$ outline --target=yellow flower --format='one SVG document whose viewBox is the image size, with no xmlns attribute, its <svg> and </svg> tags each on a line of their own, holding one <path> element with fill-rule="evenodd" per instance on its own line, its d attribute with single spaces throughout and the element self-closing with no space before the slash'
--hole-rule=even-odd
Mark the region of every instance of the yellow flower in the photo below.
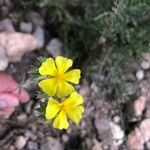
<svg viewBox="0 0 150 150">
<path fill-rule="evenodd" d="M 70 71 L 66 71 L 72 66 L 73 63 L 71 59 L 67 59 L 67 58 L 61 56 L 57 56 L 55 60 L 55 62 L 52 58 L 48 58 L 45 62 L 43 62 L 39 69 L 39 73 L 43 76 L 49 76 L 49 78 L 43 80 L 38 83 L 39 87 L 46 93 L 51 96 L 57 96 L 58 98 L 62 98 L 62 97 L 70 95 L 71 93 L 75 91 L 75 89 L 70 83 L 78 84 L 79 83 L 80 75 L 80 70 L 78 69 L 74 69 Z"/>
<path fill-rule="evenodd" d="M 78 124 L 81 118 L 84 111 L 84 109 L 81 105 L 83 102 L 83 97 L 79 94 L 77 92 L 73 92 L 69 97 L 70 98 L 65 99 L 64 101 L 60 103 L 56 100 L 55 99 L 51 99 L 49 100 L 46 108 L 46 112 L 45 117 L 49 120 L 54 118 L 55 117 L 53 124 L 54 129 L 55 128 L 62 129 L 67 129 L 69 126 L 69 124 L 67 120 L 67 115 L 71 120 L 77 124 Z"/>
</svg>

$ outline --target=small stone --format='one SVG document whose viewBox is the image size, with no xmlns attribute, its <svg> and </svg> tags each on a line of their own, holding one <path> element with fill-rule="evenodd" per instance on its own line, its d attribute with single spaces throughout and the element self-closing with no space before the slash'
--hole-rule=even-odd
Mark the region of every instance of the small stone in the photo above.
<svg viewBox="0 0 150 150">
<path fill-rule="evenodd" d="M 82 83 L 81 87 L 79 91 L 79 95 L 80 94 L 85 97 L 91 96 L 90 95 L 90 88 L 88 83 L 87 80 L 83 80 L 83 85 Z"/>
<path fill-rule="evenodd" d="M 99 42 L 99 44 L 104 44 L 106 42 L 106 38 L 102 37 L 100 37 Z"/>
<path fill-rule="evenodd" d="M 9 148 L 9 150 L 15 150 L 15 146 L 11 145 Z"/>
<path fill-rule="evenodd" d="M 51 40 L 50 41 L 46 47 L 46 49 L 54 58 L 62 54 L 62 50 L 61 52 L 62 48 L 62 46 L 63 46 L 60 40 L 55 38 Z"/>
<path fill-rule="evenodd" d="M 136 73 L 136 77 L 138 80 L 142 80 L 144 77 L 144 71 L 142 70 L 138 70 Z"/>
<path fill-rule="evenodd" d="M 27 120 L 27 115 L 24 113 L 23 113 L 18 116 L 17 117 L 18 122 L 26 122 Z"/>
<path fill-rule="evenodd" d="M 8 19 L 5 19 L 1 21 L 0 22 L 0 33 L 2 31 L 13 32 L 16 30 L 14 28 L 11 20 L 7 18 Z"/>
<path fill-rule="evenodd" d="M 8 65 L 8 61 L 9 61 L 5 51 L 0 45 L 0 71 L 4 71 L 7 67 Z"/>
<path fill-rule="evenodd" d="M 116 115 L 116 116 L 113 117 L 113 122 L 117 124 L 120 122 L 120 117 Z"/>
<path fill-rule="evenodd" d="M 88 150 L 89 148 L 89 150 L 92 149 L 93 145 L 94 145 L 94 141 L 92 137 L 92 139 L 88 137 L 86 137 L 85 142 Z"/>
<path fill-rule="evenodd" d="M 69 138 L 68 136 L 64 134 L 63 136 L 62 134 L 62 139 L 65 143 L 66 142 L 70 139 Z"/>
<path fill-rule="evenodd" d="M 97 130 L 99 138 L 102 139 L 102 143 L 105 145 L 112 145 L 113 143 L 113 136 L 111 131 L 110 122 L 109 120 L 105 119 L 96 118 L 95 122 L 95 126 Z"/>
<path fill-rule="evenodd" d="M 28 131 L 25 133 L 25 137 L 28 139 L 32 139 L 30 140 L 35 141 L 37 138 L 37 136 L 32 133 L 33 132 Z"/>
<path fill-rule="evenodd" d="M 38 26 L 35 28 L 34 34 L 33 32 L 33 36 L 37 39 L 38 43 L 37 48 L 42 48 L 44 44 L 45 40 L 44 35 L 44 31 L 42 27 Z"/>
<path fill-rule="evenodd" d="M 94 99 L 95 96 L 96 98 L 99 90 L 97 89 L 99 89 L 95 82 L 92 82 L 91 87 L 90 85 L 91 91 L 91 95 Z"/>
<path fill-rule="evenodd" d="M 80 90 L 79 89 L 79 94 L 81 94 L 83 96 L 88 97 L 90 94 L 90 88 L 87 86 L 82 86 Z"/>
<path fill-rule="evenodd" d="M 143 56 L 144 60 L 148 61 L 149 63 L 150 61 L 150 53 L 146 52 L 148 53 L 144 53 Z"/>
<path fill-rule="evenodd" d="M 144 150 L 144 139 L 142 134 L 140 130 L 141 129 L 135 128 L 135 130 L 131 132 L 128 136 L 127 142 L 128 140 L 128 146 L 129 150 Z"/>
<path fill-rule="evenodd" d="M 102 144 L 95 139 L 94 140 L 94 145 L 92 149 L 93 150 L 104 150 L 102 148 Z"/>
<path fill-rule="evenodd" d="M 113 122 L 106 119 L 100 119 L 96 118 L 95 122 L 95 126 L 98 132 L 100 140 L 101 138 L 102 140 L 103 145 L 112 146 L 116 147 L 117 146 L 121 145 L 123 143 L 124 133 L 122 129 L 121 130 L 120 126 L 114 123 Z"/>
<path fill-rule="evenodd" d="M 38 150 L 38 143 L 37 142 L 29 141 L 27 145 L 27 149 L 30 150 Z"/>
<path fill-rule="evenodd" d="M 148 61 L 142 61 L 141 64 L 142 69 L 146 70 L 150 68 L 150 62 Z"/>
<path fill-rule="evenodd" d="M 145 80 L 141 81 L 141 83 L 139 85 L 141 94 L 147 97 L 150 97 L 150 91 L 149 93 L 150 89 L 150 81 L 146 80 Z"/>
<path fill-rule="evenodd" d="M 20 25 L 20 30 L 23 32 L 27 33 L 31 33 L 33 29 L 33 26 L 31 22 L 21 22 Z"/>
<path fill-rule="evenodd" d="M 30 114 L 32 110 L 33 101 L 29 101 L 25 106 L 25 110 L 27 114 Z"/>
<path fill-rule="evenodd" d="M 40 14 L 36 12 L 32 11 L 28 13 L 27 14 L 25 17 L 27 21 L 32 23 L 36 26 L 43 26 L 44 24 L 44 20 Z"/>
<path fill-rule="evenodd" d="M 58 139 L 50 137 L 48 137 L 47 140 L 47 142 L 41 145 L 41 150 L 63 150 L 63 146 L 58 140 Z"/>
<path fill-rule="evenodd" d="M 110 124 L 111 130 L 113 137 L 113 146 L 120 146 L 123 142 L 124 138 L 123 140 L 124 136 L 124 133 L 120 126 L 112 122 L 108 123 Z"/>
<path fill-rule="evenodd" d="M 150 118 L 150 101 L 147 101 L 146 106 L 145 112 L 145 116 L 146 118 Z"/>
<path fill-rule="evenodd" d="M 27 138 L 26 138 L 23 136 L 18 136 L 16 139 L 15 143 L 15 147 L 19 150 L 23 149 L 27 142 Z"/>
<path fill-rule="evenodd" d="M 131 82 L 128 82 L 124 84 L 124 94 L 127 95 L 132 95 L 136 93 L 137 89 L 136 90 L 137 86 L 136 86 Z"/>
<path fill-rule="evenodd" d="M 146 102 L 146 98 L 144 96 L 140 96 L 134 103 L 134 107 L 135 115 L 137 116 L 141 116 L 145 108 Z"/>
</svg>

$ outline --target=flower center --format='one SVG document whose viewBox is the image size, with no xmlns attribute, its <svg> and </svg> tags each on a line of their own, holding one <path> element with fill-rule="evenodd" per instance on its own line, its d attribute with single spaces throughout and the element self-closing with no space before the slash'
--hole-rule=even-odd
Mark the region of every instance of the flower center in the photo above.
<svg viewBox="0 0 150 150">
<path fill-rule="evenodd" d="M 64 75 L 62 74 L 56 74 L 55 77 L 57 80 L 58 81 L 63 81 L 64 79 Z"/>
<path fill-rule="evenodd" d="M 65 113 L 67 110 L 67 106 L 63 104 L 60 104 L 60 109 L 64 111 Z"/>
</svg>

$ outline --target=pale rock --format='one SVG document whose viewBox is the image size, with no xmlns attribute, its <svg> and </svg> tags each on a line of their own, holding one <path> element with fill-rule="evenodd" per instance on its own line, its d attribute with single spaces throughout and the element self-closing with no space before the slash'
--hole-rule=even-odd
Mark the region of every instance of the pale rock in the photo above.
<svg viewBox="0 0 150 150">
<path fill-rule="evenodd" d="M 38 46 L 38 41 L 33 35 L 29 34 L 21 33 L 17 32 L 11 33 L 3 32 L 1 33 L 0 34 L 0 44 L 4 49 L 5 50 L 10 62 L 15 62 L 20 61 L 23 55 L 27 52 L 29 52 L 35 50 Z"/>
<path fill-rule="evenodd" d="M 9 150 L 15 150 L 15 146 L 11 145 L 9 148 Z"/>
<path fill-rule="evenodd" d="M 106 42 L 106 38 L 105 38 L 101 36 L 99 39 L 99 44 L 104 44 Z"/>
<path fill-rule="evenodd" d="M 29 141 L 27 145 L 27 150 L 38 150 L 38 143 L 37 142 Z"/>
<path fill-rule="evenodd" d="M 102 144 L 95 139 L 93 140 L 94 142 L 94 147 L 93 145 L 92 150 L 104 150 L 102 148 Z"/>
<path fill-rule="evenodd" d="M 142 135 L 142 132 L 139 130 L 141 129 L 135 128 L 135 130 L 131 132 L 128 136 L 127 143 L 128 141 L 128 146 L 129 150 L 144 150 L 144 139 Z"/>
<path fill-rule="evenodd" d="M 120 126 L 116 124 L 111 121 L 106 119 L 102 119 L 96 118 L 95 122 L 95 126 L 98 132 L 99 138 L 103 139 L 102 140 L 103 145 L 106 145 L 115 147 L 121 145 L 123 142 L 124 134 L 123 130 L 120 127 Z"/>
<path fill-rule="evenodd" d="M 146 80 L 144 80 L 139 84 L 141 95 L 147 96 L 145 97 L 150 97 L 150 91 L 149 93 L 150 89 L 150 81 Z"/>
<path fill-rule="evenodd" d="M 97 94 L 99 94 L 99 89 L 95 82 L 92 82 L 91 87 L 90 85 L 91 90 L 90 93 L 91 91 L 91 95 L 93 98 L 97 97 Z"/>
<path fill-rule="evenodd" d="M 27 138 L 26 138 L 23 136 L 18 136 L 16 139 L 15 143 L 15 147 L 19 150 L 23 149 L 27 142 Z"/>
<path fill-rule="evenodd" d="M 83 85 L 82 83 L 81 87 L 79 91 L 79 95 L 80 94 L 85 97 L 91 96 L 90 95 L 90 88 L 88 82 L 85 80 L 83 80 Z"/>
<path fill-rule="evenodd" d="M 81 94 L 81 95 L 86 97 L 89 96 L 90 92 L 90 90 L 88 86 L 82 86 L 80 90 L 79 89 L 79 94 Z"/>
<path fill-rule="evenodd" d="M 63 46 L 59 39 L 53 38 L 55 39 L 50 40 L 50 41 L 46 47 L 46 49 L 54 58 L 60 55 L 62 55 L 62 51 L 60 50 L 62 50 L 62 46 Z"/>
<path fill-rule="evenodd" d="M 8 19 L 5 19 L 1 21 L 0 22 L 0 33 L 1 31 L 14 32 L 15 30 L 11 20 L 7 18 Z"/>
<path fill-rule="evenodd" d="M 142 69 L 146 70 L 150 68 L 150 62 L 148 61 L 142 61 L 141 64 Z"/>
<path fill-rule="evenodd" d="M 89 150 L 92 149 L 93 145 L 94 145 L 94 141 L 92 137 L 91 138 L 87 137 L 86 136 L 85 142 L 88 150 L 89 148 Z"/>
<path fill-rule="evenodd" d="M 66 142 L 70 139 L 69 138 L 67 135 L 63 134 L 62 136 L 62 140 L 65 142 Z"/>
<path fill-rule="evenodd" d="M 119 146 L 123 143 L 124 133 L 120 126 L 112 122 L 108 123 L 110 124 L 111 130 L 113 137 L 113 145 L 115 146 Z"/>
<path fill-rule="evenodd" d="M 0 46 L 0 71 L 4 71 L 7 67 L 8 65 L 8 61 L 9 61 L 7 56 L 6 55 L 6 51 L 4 50 L 5 49 Z"/>
<path fill-rule="evenodd" d="M 148 53 L 144 53 L 143 56 L 144 60 L 148 61 L 149 63 L 150 61 L 150 53 L 146 52 Z"/>
<path fill-rule="evenodd" d="M 26 122 L 27 120 L 27 115 L 24 113 L 23 113 L 17 116 L 18 123 L 19 122 Z"/>
<path fill-rule="evenodd" d="M 28 131 L 25 133 L 25 137 L 28 139 L 32 139 L 30 140 L 35 141 L 37 138 L 38 137 L 31 132 L 32 131 Z"/>
<path fill-rule="evenodd" d="M 62 144 L 60 143 L 58 139 L 50 137 L 48 137 L 47 140 L 47 142 L 43 143 L 45 144 L 42 144 L 40 149 L 43 150 L 63 150 L 64 149 Z"/>
<path fill-rule="evenodd" d="M 28 115 L 29 113 L 30 115 L 31 111 L 33 105 L 33 101 L 29 101 L 25 106 L 25 111 Z"/>
<path fill-rule="evenodd" d="M 142 80 L 144 77 L 144 71 L 142 70 L 138 70 L 136 73 L 136 77 L 138 80 Z"/>
<path fill-rule="evenodd" d="M 23 32 L 27 33 L 31 33 L 33 29 L 33 26 L 31 22 L 21 22 L 20 25 L 20 30 Z"/>
<path fill-rule="evenodd" d="M 35 28 L 34 34 L 33 32 L 33 36 L 38 40 L 38 43 L 37 48 L 42 48 L 44 44 L 45 40 L 44 35 L 44 31 L 42 27 L 38 26 Z"/>
<path fill-rule="evenodd" d="M 140 96 L 134 103 L 134 107 L 135 115 L 137 116 L 141 116 L 145 108 L 146 102 L 146 98 L 144 96 Z"/>
<path fill-rule="evenodd" d="M 128 82 L 124 84 L 124 90 L 123 94 L 128 95 L 132 95 L 136 93 L 137 89 L 136 90 L 137 86 L 136 86 L 132 83 L 130 82 Z"/>
<path fill-rule="evenodd" d="M 113 117 L 113 122 L 117 124 L 120 122 L 120 116 L 117 116 L 117 115 Z"/>
</svg>

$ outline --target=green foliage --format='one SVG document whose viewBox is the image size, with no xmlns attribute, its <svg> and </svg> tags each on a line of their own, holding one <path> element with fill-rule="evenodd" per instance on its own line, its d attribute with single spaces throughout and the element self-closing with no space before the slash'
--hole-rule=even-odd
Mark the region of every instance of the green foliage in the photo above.
<svg viewBox="0 0 150 150">
<path fill-rule="evenodd" d="M 34 2 L 33 0 L 30 6 L 31 7 L 35 6 L 37 10 L 42 8 L 46 8 L 46 29 L 50 32 L 53 37 L 57 37 L 61 39 L 64 45 L 63 49 L 65 54 L 71 56 L 76 59 L 77 65 L 81 67 L 85 72 L 85 74 L 105 89 L 108 89 L 110 97 L 115 97 L 112 99 L 116 99 L 116 96 L 121 99 L 124 90 L 123 84 L 130 80 L 123 78 L 130 72 L 135 72 L 137 65 L 137 61 L 140 61 L 142 53 L 150 50 L 149 42 L 150 36 L 150 0 L 83 0 L 85 1 L 78 0 L 41 0 Z M 106 77 L 102 82 L 99 76 L 104 75 Z M 24 0 L 24 5 L 27 6 L 28 4 L 26 0 Z M 115 87 L 115 91 L 113 87 Z"/>
</svg>

